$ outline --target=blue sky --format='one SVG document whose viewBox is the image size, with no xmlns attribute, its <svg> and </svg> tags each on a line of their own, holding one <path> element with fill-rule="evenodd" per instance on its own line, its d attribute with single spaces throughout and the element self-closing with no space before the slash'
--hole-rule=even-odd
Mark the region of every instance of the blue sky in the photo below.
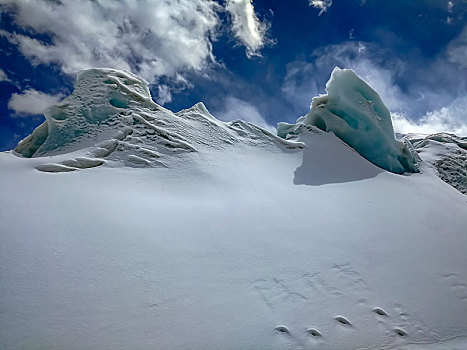
<svg viewBox="0 0 467 350">
<path fill-rule="evenodd" d="M 102 0 L 0 0 L 0 150 L 11 149 L 45 119 L 41 113 L 47 106 L 58 102 L 71 93 L 75 75 L 80 70 L 93 67 L 107 67 L 129 70 L 149 80 L 154 100 L 172 110 L 176 111 L 202 101 L 216 117 L 223 120 L 244 119 L 272 129 L 280 121 L 294 122 L 298 117 L 307 113 L 312 97 L 324 92 L 325 84 L 335 66 L 353 69 L 379 93 L 392 112 L 395 129 L 400 132 L 429 132 L 450 131 L 467 137 L 467 0 L 461 0 L 230 0 L 139 0 L 106 1 Z"/>
</svg>

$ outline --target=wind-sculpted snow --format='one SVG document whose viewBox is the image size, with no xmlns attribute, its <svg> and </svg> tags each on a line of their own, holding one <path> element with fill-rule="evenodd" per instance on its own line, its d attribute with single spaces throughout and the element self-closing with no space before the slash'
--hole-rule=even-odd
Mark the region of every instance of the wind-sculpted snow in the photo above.
<svg viewBox="0 0 467 350">
<path fill-rule="evenodd" d="M 407 172 L 418 172 L 417 165 L 417 157 L 408 144 L 395 140 L 390 114 L 388 110 L 377 93 L 357 76 L 351 69 L 341 69 L 336 67 L 326 85 L 327 95 L 323 95 L 313 98 L 310 112 L 304 117 L 298 119 L 297 124 L 313 125 L 325 131 L 332 131 L 341 139 L 349 145 L 365 158 L 381 168 L 400 174 Z M 291 128 L 291 124 L 279 123 L 278 136 L 286 138 Z"/>
<path fill-rule="evenodd" d="M 198 148 L 221 149 L 236 144 L 254 144 L 260 147 L 266 144 L 281 148 L 302 149 L 302 144 L 284 140 L 254 125 L 241 121 L 227 123 L 219 121 L 210 114 L 202 103 L 175 114 L 155 103 L 151 98 L 147 81 L 128 72 L 109 69 L 92 69 L 81 72 L 78 76 L 73 93 L 57 105 L 48 108 L 45 112 L 46 121 L 29 136 L 18 144 L 15 151 L 25 157 L 49 156 L 87 149 L 87 153 L 77 158 L 67 159 L 59 163 L 43 164 L 36 168 L 42 171 L 54 172 L 69 171 L 102 165 L 138 167 L 165 167 L 169 158 L 182 153 L 197 152 Z"/>
</svg>

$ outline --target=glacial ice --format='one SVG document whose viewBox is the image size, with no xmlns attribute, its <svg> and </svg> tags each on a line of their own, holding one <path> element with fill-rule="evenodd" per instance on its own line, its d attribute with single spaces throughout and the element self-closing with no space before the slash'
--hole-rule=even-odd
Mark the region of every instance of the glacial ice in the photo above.
<svg viewBox="0 0 467 350">
<path fill-rule="evenodd" d="M 93 164 L 103 164 L 107 161 L 116 162 L 132 167 L 165 167 L 164 156 L 186 152 L 195 152 L 201 147 L 223 148 L 240 142 L 254 143 L 259 147 L 273 143 L 277 146 L 294 149 L 304 148 L 301 143 L 290 140 L 290 135 L 302 129 L 290 124 L 280 123 L 277 136 L 251 124 L 242 121 L 222 122 L 213 117 L 201 102 L 175 114 L 152 101 L 147 81 L 131 73 L 106 68 L 85 70 L 79 73 L 72 94 L 56 105 L 49 107 L 44 113 L 46 121 L 29 136 L 19 143 L 15 151 L 25 157 L 33 157 L 62 154 L 93 147 L 85 156 L 96 159 Z M 417 155 L 410 142 L 396 141 L 389 112 L 378 95 L 351 70 L 335 68 L 326 86 L 328 94 L 313 98 L 311 109 L 307 116 L 298 119 L 297 125 L 311 125 L 325 131 L 332 131 L 342 140 L 373 164 L 395 173 L 417 172 Z M 45 166 L 41 170 L 57 171 L 68 167 L 79 169 L 88 168 L 73 158 L 68 164 L 60 163 L 57 167 Z"/>
<path fill-rule="evenodd" d="M 102 124 L 108 124 L 113 116 L 117 116 L 127 108 L 137 104 L 149 108 L 157 109 L 157 105 L 152 101 L 147 82 L 143 79 L 128 72 L 109 69 L 89 69 L 79 73 L 74 86 L 74 92 L 60 103 L 45 109 L 44 114 L 46 121 L 34 130 L 33 133 L 19 143 L 15 151 L 26 157 L 65 152 L 73 150 L 72 144 L 80 144 L 77 148 L 81 148 L 92 145 L 82 143 L 87 139 L 94 142 L 105 140 L 105 135 L 102 139 L 97 135 L 99 126 L 102 130 Z"/>
<path fill-rule="evenodd" d="M 400 174 L 408 172 L 418 172 L 417 164 L 418 158 L 410 143 L 396 140 L 389 111 L 377 93 L 363 81 L 350 69 L 341 69 L 337 67 L 333 70 L 330 80 L 326 84 L 327 94 L 312 98 L 311 110 L 307 115 L 298 119 L 296 123 L 315 126 L 324 131 L 331 131 L 366 159 L 378 166 L 394 173 Z M 295 130 L 294 125 L 279 122 L 278 129 L 278 136 L 286 138 Z"/>
<path fill-rule="evenodd" d="M 197 103 L 193 107 L 174 113 L 158 105 L 152 100 L 147 81 L 131 73 L 118 70 L 104 68 L 86 70 L 79 73 L 75 83 L 73 93 L 58 104 L 47 109 L 44 114 L 46 121 L 34 130 L 32 134 L 20 142 L 14 152 L 28 158 L 61 155 L 77 151 L 81 152 L 77 158 L 61 160 L 58 164 L 44 164 L 35 168 L 41 171 L 50 172 L 71 171 L 93 167 L 105 164 L 112 167 L 120 166 L 133 167 L 165 167 L 181 154 L 195 152 L 202 148 L 224 149 L 235 144 L 251 145 L 292 149 L 302 149 L 301 143 L 285 140 L 259 127 L 243 121 L 223 122 L 211 115 L 203 103 Z"/>
</svg>

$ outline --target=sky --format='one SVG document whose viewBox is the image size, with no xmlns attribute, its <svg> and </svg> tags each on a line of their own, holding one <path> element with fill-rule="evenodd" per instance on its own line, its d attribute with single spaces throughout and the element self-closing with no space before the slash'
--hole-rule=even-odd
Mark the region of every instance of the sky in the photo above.
<svg viewBox="0 0 467 350">
<path fill-rule="evenodd" d="M 242 119 L 273 130 L 278 122 L 294 123 L 297 118 L 308 113 L 312 97 L 325 93 L 325 85 L 334 67 L 351 68 L 378 92 L 391 112 L 395 131 L 429 133 L 445 131 L 467 137 L 467 0 L 157 0 L 0 0 L 0 151 L 11 149 L 45 120 L 42 113 L 48 106 L 58 103 L 73 91 L 73 83 L 77 73 L 86 68 L 105 67 L 130 71 L 148 80 L 154 101 L 175 112 L 202 101 L 214 116 L 225 121 Z"/>
</svg>

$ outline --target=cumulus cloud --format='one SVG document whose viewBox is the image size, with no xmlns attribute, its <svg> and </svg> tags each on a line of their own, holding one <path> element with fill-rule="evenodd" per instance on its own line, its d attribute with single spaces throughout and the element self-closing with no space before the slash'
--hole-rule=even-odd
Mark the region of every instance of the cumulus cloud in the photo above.
<svg viewBox="0 0 467 350">
<path fill-rule="evenodd" d="M 65 73 L 73 73 L 91 67 L 107 67 L 131 70 L 151 81 L 156 76 L 171 75 L 178 71 L 186 69 L 200 70 L 208 63 L 214 61 L 211 42 L 214 38 L 219 21 L 217 13 L 220 5 L 210 0 L 189 0 L 169 1 L 151 0 L 135 1 L 131 0 L 111 1 L 74 0 L 51 1 L 1 0 L 8 12 L 13 15 L 15 22 L 32 34 L 3 33 L 12 43 L 16 44 L 21 52 L 35 64 L 58 64 Z M 40 40 L 33 34 L 46 34 L 51 40 Z"/>
<path fill-rule="evenodd" d="M 392 113 L 392 119 L 395 132 L 402 133 L 402 134 L 413 133 L 432 134 L 442 132 L 454 133 L 455 135 L 466 137 L 467 135 L 467 97 L 457 99 L 450 105 L 428 113 L 417 121 L 410 120 L 405 115 L 398 113 Z"/>
<path fill-rule="evenodd" d="M 80 1 L 68 0 L 55 1 L 41 0 L 34 1 L 22 0 L 0 0 L 3 11 L 10 14 L 22 31 L 14 32 L 0 31 L 9 41 L 18 47 L 19 51 L 34 64 L 57 64 L 65 74 L 73 74 L 81 70 L 93 67 L 108 67 L 129 70 L 153 82 L 160 76 L 173 76 L 189 70 L 199 71 L 216 62 L 213 52 L 212 44 L 218 34 L 220 26 L 219 13 L 227 10 L 232 16 L 232 31 L 241 44 L 245 45 L 248 56 L 257 55 L 265 43 L 266 24 L 259 22 L 250 0 L 227 0 L 224 7 L 216 0 L 179 0 L 175 1 L 159 0 L 130 0 L 108 1 L 84 0 Z"/>
<path fill-rule="evenodd" d="M 19 93 L 13 93 L 8 103 L 8 109 L 15 111 L 17 116 L 24 116 L 42 114 L 45 109 L 50 106 L 58 103 L 65 96 L 61 94 L 55 95 L 50 95 L 33 89 L 29 89 Z"/>
<path fill-rule="evenodd" d="M 217 116 L 220 120 L 227 121 L 238 120 L 238 119 L 246 121 L 261 127 L 274 133 L 276 132 L 276 129 L 268 123 L 255 106 L 248 102 L 244 100 L 232 96 L 228 96 L 225 101 L 224 105 L 224 109 L 219 111 L 215 112 L 216 118 Z"/>
<path fill-rule="evenodd" d="M 232 31 L 237 40 L 246 47 L 246 53 L 248 57 L 259 55 L 260 50 L 268 43 L 266 36 L 268 25 L 266 22 L 261 22 L 258 18 L 255 12 L 252 0 L 227 0 L 226 5 L 226 10 L 230 13 L 232 22 Z"/>
<path fill-rule="evenodd" d="M 330 6 L 331 8 L 332 2 L 332 0 L 309 0 L 309 5 L 320 10 L 318 16 L 322 15 L 323 13 L 327 11 Z"/>
</svg>

